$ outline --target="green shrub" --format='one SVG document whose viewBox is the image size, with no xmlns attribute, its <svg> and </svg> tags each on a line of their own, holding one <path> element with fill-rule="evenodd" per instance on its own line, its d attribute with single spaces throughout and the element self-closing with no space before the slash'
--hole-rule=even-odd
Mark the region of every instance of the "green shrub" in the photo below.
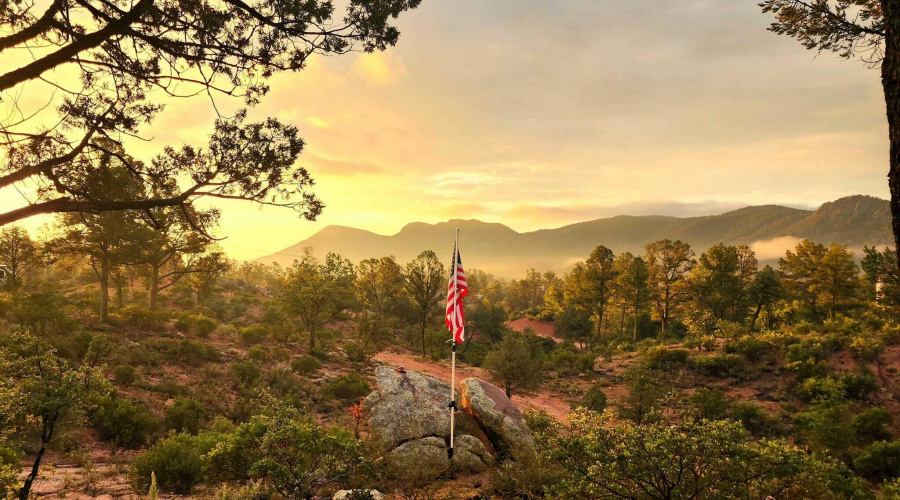
<svg viewBox="0 0 900 500">
<path fill-rule="evenodd" d="M 152 472 L 156 477 L 159 490 L 179 494 L 189 494 L 194 487 L 204 481 L 205 457 L 215 446 L 220 439 L 219 434 L 203 433 L 196 436 L 188 434 L 175 434 L 162 440 L 137 457 L 133 462 L 131 480 L 134 487 L 138 492 L 147 491 Z"/>
<path fill-rule="evenodd" d="M 314 357 L 306 355 L 302 355 L 294 359 L 291 363 L 292 370 L 299 375 L 304 376 L 309 376 L 320 370 L 322 366 L 318 359 Z"/>
<path fill-rule="evenodd" d="M 644 352 L 642 359 L 646 366 L 651 369 L 668 371 L 683 368 L 688 364 L 689 358 L 689 349 L 677 348 L 671 349 L 664 346 L 659 346 L 649 349 Z"/>
<path fill-rule="evenodd" d="M 101 439 L 113 441 L 116 445 L 128 448 L 136 448 L 146 444 L 158 427 L 158 422 L 151 412 L 143 404 L 127 399 L 122 399 L 107 395 L 100 403 L 98 409 L 91 419 L 91 423 L 99 432 Z"/>
<path fill-rule="evenodd" d="M 573 376 L 582 373 L 590 373 L 593 369 L 595 359 L 592 354 L 584 354 L 569 348 L 561 347 L 551 352 L 546 362 L 547 367 L 553 370 L 558 374 L 564 376 Z"/>
<path fill-rule="evenodd" d="M 606 409 L 607 403 L 607 397 L 598 383 L 591 386 L 582 399 L 580 406 L 589 410 L 597 412 L 602 412 Z"/>
<path fill-rule="evenodd" d="M 268 360 L 269 354 L 269 350 L 264 346 L 252 346 L 248 351 L 248 359 L 253 362 L 259 365 L 265 364 Z"/>
<path fill-rule="evenodd" d="M 900 476 L 900 441 L 892 442 L 878 441 L 866 448 L 854 459 L 853 464 L 858 474 L 872 481 L 882 481 L 894 479 Z"/>
<path fill-rule="evenodd" d="M 725 352 L 731 354 L 740 354 L 747 358 L 750 362 L 755 362 L 759 361 L 771 351 L 772 345 L 765 341 L 749 335 L 744 335 L 736 340 L 732 340 L 727 342 L 724 347 Z"/>
<path fill-rule="evenodd" d="M 871 408 L 858 414 L 854 419 L 852 425 L 856 443 L 862 445 L 867 445 L 877 441 L 890 440 L 892 436 L 888 428 L 892 424 L 893 420 L 891 413 L 885 408 L 879 407 Z"/>
<path fill-rule="evenodd" d="M 336 398 L 347 401 L 357 400 L 367 395 L 372 390 L 359 373 L 349 373 L 331 380 L 326 383 L 324 389 L 325 393 Z"/>
<path fill-rule="evenodd" d="M 237 362 L 231 364 L 231 370 L 238 382 L 242 385 L 250 385 L 257 381 L 261 374 L 260 368 L 254 364 L 249 362 Z"/>
<path fill-rule="evenodd" d="M 163 422 L 166 428 L 181 432 L 186 432 L 192 434 L 197 434 L 207 417 L 206 410 L 204 404 L 192 399 L 179 397 L 174 399 L 174 403 L 166 408 Z"/>
<path fill-rule="evenodd" d="M 729 408 L 729 403 L 722 391 L 716 388 L 701 387 L 689 396 L 689 400 L 696 410 L 698 415 L 702 418 L 710 420 L 720 420 L 726 418 Z"/>
<path fill-rule="evenodd" d="M 842 381 L 830 376 L 819 378 L 815 377 L 804 380 L 797 386 L 797 393 L 801 400 L 808 402 L 819 400 L 827 400 L 836 401 L 842 399 L 846 393 L 846 388 Z"/>
<path fill-rule="evenodd" d="M 347 342 L 343 347 L 349 361 L 354 362 L 363 362 L 367 360 L 368 354 L 365 348 L 360 344 L 353 342 Z"/>
<path fill-rule="evenodd" d="M 239 336 L 240 340 L 244 345 L 249 346 L 257 344 L 266 338 L 267 334 L 267 328 L 263 325 L 254 325 L 242 328 L 239 332 Z"/>
<path fill-rule="evenodd" d="M 731 418 L 739 422 L 751 433 L 756 436 L 760 436 L 768 433 L 772 429 L 771 420 L 768 415 L 762 407 L 755 403 L 747 401 L 738 401 L 731 405 L 730 412 Z"/>
<path fill-rule="evenodd" d="M 154 310 L 145 307 L 134 305 L 129 305 L 122 309 L 119 314 L 126 323 L 133 326 L 145 328 L 160 329 L 170 318 L 170 313 L 164 309 Z"/>
<path fill-rule="evenodd" d="M 725 354 L 723 355 L 711 355 L 698 357 L 693 359 L 693 367 L 699 373 L 711 377 L 728 377 L 740 379 L 746 375 L 746 361 L 742 356 L 734 354 Z"/>
<path fill-rule="evenodd" d="M 878 386 L 876 379 L 873 373 L 864 367 L 861 367 L 854 372 L 845 374 L 841 379 L 846 389 L 846 393 L 850 398 L 858 400 L 865 400 L 871 395 L 877 392 Z"/>
<path fill-rule="evenodd" d="M 852 339 L 850 346 L 850 349 L 854 356 L 856 358 L 861 361 L 871 361 L 876 359 L 884 350 L 884 344 L 877 338 L 870 336 L 857 336 Z"/>
<path fill-rule="evenodd" d="M 114 375 L 115 381 L 119 384 L 126 386 L 130 386 L 137 381 L 137 374 L 135 368 L 130 365 L 121 365 L 116 368 Z"/>
<path fill-rule="evenodd" d="M 215 331 L 219 324 L 213 319 L 203 316 L 196 316 L 193 321 L 193 328 L 195 333 L 202 338 L 206 338 Z"/>
<path fill-rule="evenodd" d="M 312 349 L 309 354 L 314 357 L 322 361 L 328 361 L 330 358 L 329 354 L 324 350 L 320 348 Z"/>
</svg>

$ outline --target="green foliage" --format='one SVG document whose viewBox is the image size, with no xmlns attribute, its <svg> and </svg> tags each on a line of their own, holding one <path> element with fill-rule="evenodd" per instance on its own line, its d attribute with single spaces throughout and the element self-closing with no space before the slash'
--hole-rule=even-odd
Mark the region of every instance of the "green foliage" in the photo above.
<svg viewBox="0 0 900 500">
<path fill-rule="evenodd" d="M 591 373 L 594 367 L 595 357 L 589 353 L 583 353 L 574 349 L 574 345 L 569 348 L 564 346 L 553 350 L 548 357 L 545 363 L 547 367 L 555 371 L 558 375 L 565 376 L 572 376 L 584 373 Z"/>
<path fill-rule="evenodd" d="M 599 384 L 594 384 L 589 389 L 584 396 L 579 406 L 595 412 L 602 413 L 605 409 L 607 405 L 607 397 Z"/>
<path fill-rule="evenodd" d="M 129 305 L 122 309 L 118 313 L 122 318 L 126 324 L 141 328 L 159 330 L 170 320 L 171 313 L 165 309 L 155 310 L 136 305 Z"/>
<path fill-rule="evenodd" d="M 852 428 L 856 443 L 862 445 L 868 445 L 876 441 L 886 441 L 892 438 L 889 428 L 893 422 L 893 418 L 891 414 L 886 408 L 880 407 L 874 407 L 866 410 L 856 415 L 852 423 Z"/>
<path fill-rule="evenodd" d="M 873 443 L 869 446 L 860 452 L 854 460 L 853 465 L 856 471 L 862 476 L 873 481 L 880 481 L 896 479 L 900 474 L 900 441 L 879 441 Z"/>
<path fill-rule="evenodd" d="M 202 433 L 196 436 L 188 434 L 173 434 L 157 443 L 134 459 L 132 464 L 131 483 L 138 492 L 148 491 L 151 473 L 155 474 L 160 490 L 180 494 L 189 494 L 194 487 L 205 480 L 206 457 L 223 437 L 213 433 Z"/>
<path fill-rule="evenodd" d="M 135 368 L 130 365 L 119 365 L 115 370 L 114 378 L 119 385 L 130 386 L 137 381 L 137 374 Z"/>
<path fill-rule="evenodd" d="M 319 371 L 322 367 L 321 363 L 316 357 L 305 355 L 301 355 L 291 361 L 291 369 L 300 376 L 309 376 Z"/>
<path fill-rule="evenodd" d="M 333 397 L 346 401 L 353 401 L 369 394 L 372 390 L 359 373 L 352 372 L 332 379 L 327 382 L 324 387 L 324 392 Z"/>
<path fill-rule="evenodd" d="M 699 373 L 706 376 L 719 378 L 728 377 L 738 379 L 742 379 L 746 377 L 746 361 L 742 356 L 734 354 L 725 354 L 721 355 L 716 355 L 700 356 L 692 359 L 692 363 L 695 370 Z"/>
<path fill-rule="evenodd" d="M 542 379 L 541 366 L 543 362 L 525 337 L 516 333 L 508 332 L 504 337 L 486 357 L 483 365 L 491 375 L 505 390 L 507 397 L 518 391 L 527 392 L 538 387 Z"/>
<path fill-rule="evenodd" d="M 848 397 L 857 400 L 864 400 L 878 391 L 878 384 L 874 375 L 871 371 L 864 367 L 860 367 L 857 371 L 845 374 L 840 378 L 845 388 Z"/>
<path fill-rule="evenodd" d="M 140 403 L 132 400 L 115 397 L 106 397 L 101 402 L 99 408 L 91 419 L 91 423 L 99 432 L 101 439 L 113 441 L 116 445 L 128 448 L 137 448 L 146 444 L 157 430 L 159 423 L 147 407 Z"/>
<path fill-rule="evenodd" d="M 797 387 L 797 393 L 803 401 L 810 402 L 819 400 L 836 401 L 842 400 L 847 391 L 846 387 L 841 380 L 831 376 L 825 377 L 813 377 L 803 380 Z"/>
<path fill-rule="evenodd" d="M 347 342 L 343 347 L 348 359 L 352 362 L 365 362 L 368 358 L 368 353 L 364 346 L 360 344 L 353 342 Z"/>
<path fill-rule="evenodd" d="M 195 333 L 202 338 L 206 338 L 217 329 L 218 323 L 213 319 L 203 316 L 196 316 L 193 321 L 193 328 Z"/>
<path fill-rule="evenodd" d="M 200 402 L 192 399 L 179 397 L 175 398 L 172 405 L 166 407 L 163 422 L 166 428 L 181 432 L 192 434 L 197 434 L 207 417 L 205 406 Z"/>
<path fill-rule="evenodd" d="M 642 357 L 642 361 L 648 369 L 668 371 L 677 370 L 685 367 L 688 363 L 690 355 L 689 350 L 681 348 L 668 348 L 664 346 L 658 346 L 644 351 Z"/>
<path fill-rule="evenodd" d="M 758 362 L 773 351 L 773 346 L 768 342 L 750 335 L 743 335 L 737 339 L 726 342 L 724 349 L 725 353 L 743 355 L 746 359 L 752 362 Z"/>
<path fill-rule="evenodd" d="M 548 487 L 550 498 L 626 498 L 647 499 L 692 498 L 710 500 L 720 498 L 764 498 L 768 495 L 778 495 L 782 498 L 813 498 L 820 499 L 859 498 L 865 491 L 839 463 L 818 459 L 780 441 L 753 442 L 739 424 L 729 421 L 688 420 L 677 424 L 614 425 L 611 415 L 580 410 L 568 416 L 568 424 L 558 423 L 545 436 L 538 436 L 543 454 L 557 465 L 565 475 Z"/>
<path fill-rule="evenodd" d="M 729 410 L 729 403 L 722 391 L 716 388 L 701 387 L 691 394 L 690 399 L 691 404 L 695 407 L 699 417 L 710 420 L 720 420 L 726 418 Z"/>
<path fill-rule="evenodd" d="M 619 412 L 622 417 L 633 421 L 639 425 L 657 417 L 656 412 L 659 408 L 667 390 L 662 381 L 662 377 L 660 373 L 640 365 L 633 365 L 627 369 L 624 375 L 625 383 L 628 390 L 628 394 L 619 407 Z"/>
<path fill-rule="evenodd" d="M 259 367 L 253 363 L 247 362 L 237 362 L 231 364 L 230 368 L 232 373 L 238 382 L 245 386 L 250 385 L 257 381 L 261 375 L 261 371 Z"/>
<path fill-rule="evenodd" d="M 850 346 L 850 350 L 858 360 L 866 362 L 875 360 L 884 351 L 885 347 L 883 342 L 874 336 L 853 336 Z"/>
<path fill-rule="evenodd" d="M 799 435 L 809 444 L 819 449 L 833 451 L 842 451 L 848 449 L 854 442 L 854 433 L 851 427 L 852 417 L 849 406 L 845 403 L 826 400 L 814 405 L 807 411 L 797 414 L 794 418 Z"/>
<path fill-rule="evenodd" d="M 774 430 L 772 420 L 761 406 L 755 403 L 747 401 L 739 401 L 732 404 L 730 410 L 730 414 L 731 418 L 741 423 L 745 429 L 755 436 L 760 436 L 769 434 Z"/>
<path fill-rule="evenodd" d="M 272 485 L 273 489 L 286 498 L 306 499 L 315 496 L 320 490 L 333 484 L 345 487 L 350 486 L 354 478 L 364 470 L 365 463 L 358 444 L 350 433 L 343 430 L 322 428 L 292 409 L 280 408 L 272 414 L 257 415 L 228 435 L 209 455 L 211 470 L 217 477 L 236 480 L 261 479 Z"/>
<path fill-rule="evenodd" d="M 268 334 L 267 328 L 263 325 L 253 325 L 242 328 L 239 332 L 240 341 L 246 346 L 250 346 L 258 344 L 264 340 Z"/>
</svg>

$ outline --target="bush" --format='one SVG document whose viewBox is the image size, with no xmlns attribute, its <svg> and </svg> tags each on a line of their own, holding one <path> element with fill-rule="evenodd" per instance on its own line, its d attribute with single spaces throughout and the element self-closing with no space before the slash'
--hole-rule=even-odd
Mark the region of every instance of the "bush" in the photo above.
<svg viewBox="0 0 900 500">
<path fill-rule="evenodd" d="M 854 459 L 853 464 L 857 472 L 862 476 L 873 481 L 882 481 L 894 479 L 900 476 L 900 442 L 892 442 L 880 441 L 874 443 L 865 449 Z"/>
<path fill-rule="evenodd" d="M 736 340 L 728 341 L 723 348 L 725 352 L 731 354 L 740 354 L 744 356 L 751 362 L 756 362 L 760 360 L 771 351 L 772 346 L 767 342 L 749 335 L 745 335 Z"/>
<path fill-rule="evenodd" d="M 174 434 L 160 441 L 134 460 L 131 478 L 134 488 L 139 492 L 147 491 L 152 472 L 156 477 L 159 490 L 180 494 L 189 494 L 193 487 L 204 480 L 205 456 L 210 453 L 220 439 L 218 434 L 204 433 L 197 436 L 186 434 Z"/>
<path fill-rule="evenodd" d="M 249 362 L 236 362 L 231 365 L 231 370 L 238 382 L 242 385 L 250 385 L 257 381 L 261 374 L 261 369 L 254 364 Z"/>
<path fill-rule="evenodd" d="M 199 431 L 203 422 L 208 417 L 203 403 L 192 399 L 179 397 L 174 399 L 174 403 L 166 408 L 163 422 L 167 429 L 171 429 L 180 432 L 185 432 L 196 435 Z"/>
<path fill-rule="evenodd" d="M 342 400 L 348 401 L 352 400 L 354 401 L 369 394 L 371 390 L 369 386 L 359 373 L 348 373 L 348 374 L 340 376 L 327 382 L 324 388 L 325 393 Z"/>
<path fill-rule="evenodd" d="M 817 400 L 826 400 L 837 401 L 842 399 L 846 393 L 846 388 L 841 381 L 833 377 L 828 376 L 819 378 L 815 377 L 804 380 L 797 386 L 797 393 L 801 400 L 807 402 L 811 402 Z"/>
<path fill-rule="evenodd" d="M 267 335 L 267 328 L 263 325 L 254 325 L 242 328 L 239 332 L 240 341 L 245 345 L 248 346 L 254 345 L 260 343 Z"/>
<path fill-rule="evenodd" d="M 763 408 L 757 404 L 746 401 L 739 401 L 732 405 L 730 410 L 731 418 L 739 422 L 751 433 L 756 436 L 760 436 L 768 432 L 771 427 L 771 420 Z"/>
<path fill-rule="evenodd" d="M 309 354 L 314 357 L 322 361 L 328 361 L 330 358 L 329 354 L 324 350 L 320 348 L 317 348 L 310 351 Z"/>
<path fill-rule="evenodd" d="M 264 346 L 252 346 L 248 351 L 248 359 L 253 362 L 259 365 L 265 364 L 267 362 L 269 355 L 269 350 Z"/>
<path fill-rule="evenodd" d="M 162 309 L 158 310 L 153 310 L 145 307 L 134 305 L 129 305 L 122 309 L 119 314 L 126 323 L 133 326 L 145 328 L 160 329 L 169 319 L 171 314 L 167 311 Z"/>
<path fill-rule="evenodd" d="M 193 321 L 193 328 L 196 334 L 202 338 L 206 338 L 215 331 L 218 325 L 216 321 L 210 318 L 203 316 L 196 316 Z"/>
<path fill-rule="evenodd" d="M 862 412 L 855 417 L 852 424 L 856 443 L 862 445 L 867 445 L 877 441 L 890 440 L 892 436 L 888 429 L 893 420 L 890 412 L 886 408 L 876 407 Z"/>
<path fill-rule="evenodd" d="M 683 368 L 688 364 L 689 358 L 689 350 L 681 348 L 670 349 L 664 346 L 660 346 L 649 349 L 643 354 L 643 361 L 647 367 L 651 369 L 668 371 Z"/>
<path fill-rule="evenodd" d="M 850 349 L 854 356 L 861 361 L 874 361 L 884 350 L 884 344 L 877 338 L 869 336 L 858 336 L 853 338 L 850 345 Z"/>
<path fill-rule="evenodd" d="M 363 362 L 367 360 L 368 354 L 365 348 L 361 345 L 357 343 L 353 342 L 349 342 L 344 345 L 344 351 L 347 356 L 348 360 L 352 362 Z"/>
<path fill-rule="evenodd" d="M 857 371 L 850 373 L 844 375 L 841 379 L 845 387 L 847 395 L 852 399 L 861 400 L 867 399 L 869 395 L 874 394 L 878 389 L 878 385 L 874 374 L 864 367 L 860 367 Z"/>
<path fill-rule="evenodd" d="M 137 375 L 136 371 L 134 367 L 130 365 L 121 365 L 116 368 L 114 376 L 116 383 L 126 386 L 130 386 L 135 383 L 137 379 Z"/>
<path fill-rule="evenodd" d="M 690 401 L 696 409 L 698 415 L 702 418 L 710 420 L 720 420 L 726 418 L 729 407 L 729 403 L 722 391 L 716 388 L 709 388 L 703 387 L 696 390 L 690 397 Z"/>
<path fill-rule="evenodd" d="M 582 354 L 572 349 L 564 348 L 558 348 L 552 352 L 547 359 L 546 365 L 560 375 L 565 376 L 573 376 L 582 373 L 590 373 L 593 369 L 595 359 L 593 355 L 589 354 Z"/>
<path fill-rule="evenodd" d="M 593 384 L 584 396 L 581 402 L 580 406 L 589 410 L 600 413 L 604 411 L 607 405 L 607 397 L 599 384 Z"/>
<path fill-rule="evenodd" d="M 693 367 L 697 372 L 706 376 L 719 378 L 724 377 L 728 377 L 740 379 L 746 375 L 746 361 L 742 356 L 734 354 L 725 354 L 723 355 L 713 355 L 697 357 L 693 359 Z"/>
<path fill-rule="evenodd" d="M 322 366 L 318 359 L 314 357 L 305 355 L 295 358 L 291 363 L 291 369 L 300 376 L 308 376 L 313 374 L 322 368 Z"/>
<path fill-rule="evenodd" d="M 151 412 L 143 404 L 127 399 L 120 399 L 112 396 L 108 396 L 101 401 L 97 411 L 91 419 L 91 423 L 99 432 L 101 439 L 113 441 L 116 445 L 128 448 L 137 448 L 147 443 L 158 426 L 158 422 Z"/>
</svg>

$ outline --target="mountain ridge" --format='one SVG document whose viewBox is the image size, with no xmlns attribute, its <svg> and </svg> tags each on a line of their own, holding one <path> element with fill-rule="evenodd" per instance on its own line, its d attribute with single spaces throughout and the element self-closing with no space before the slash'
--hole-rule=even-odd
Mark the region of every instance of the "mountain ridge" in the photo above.
<svg viewBox="0 0 900 500">
<path fill-rule="evenodd" d="M 366 258 L 394 255 L 403 265 L 425 249 L 434 250 L 442 260 L 449 260 L 456 228 L 461 227 L 461 247 L 469 267 L 481 269 L 502 277 L 518 277 L 531 267 L 564 271 L 579 260 L 583 260 L 596 245 L 604 245 L 616 252 L 642 253 L 646 244 L 663 238 L 680 239 L 691 244 L 698 254 L 713 244 L 720 242 L 761 246 L 774 241 L 786 249 L 800 239 L 807 238 L 824 243 L 839 242 L 859 251 L 863 245 L 885 245 L 891 242 L 889 202 L 883 199 L 862 195 L 854 195 L 824 203 L 814 211 L 774 204 L 745 207 L 714 215 L 683 217 L 660 215 L 621 215 L 573 223 L 556 228 L 519 232 L 503 224 L 472 219 L 453 219 L 439 223 L 410 222 L 393 235 L 385 235 L 347 226 L 328 226 L 306 239 L 275 253 L 255 259 L 260 262 L 288 265 L 307 247 L 312 247 L 315 255 L 321 257 L 328 252 L 336 252 L 356 263 Z M 777 250 L 766 246 L 759 259 L 765 263 L 777 260 Z"/>
</svg>

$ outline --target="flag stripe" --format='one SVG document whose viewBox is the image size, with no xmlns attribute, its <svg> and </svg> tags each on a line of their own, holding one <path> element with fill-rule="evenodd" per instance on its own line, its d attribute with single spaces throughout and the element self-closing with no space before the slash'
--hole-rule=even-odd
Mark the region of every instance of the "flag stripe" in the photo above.
<svg viewBox="0 0 900 500">
<path fill-rule="evenodd" d="M 448 286 L 448 296 L 446 312 L 446 325 L 450 330 L 454 337 L 454 341 L 458 343 L 463 342 L 465 338 L 465 327 L 464 304 L 463 299 L 468 295 L 468 288 L 465 274 L 457 246 L 455 246 L 453 256 L 453 262 L 451 266 L 451 274 Z"/>
</svg>

